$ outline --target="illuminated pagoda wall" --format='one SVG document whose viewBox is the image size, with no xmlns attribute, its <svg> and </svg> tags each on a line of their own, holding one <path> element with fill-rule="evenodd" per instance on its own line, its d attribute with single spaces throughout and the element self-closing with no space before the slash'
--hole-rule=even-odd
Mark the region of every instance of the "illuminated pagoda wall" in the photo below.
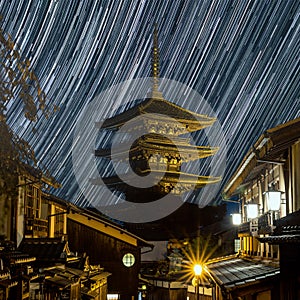
<svg viewBox="0 0 300 300">
<path fill-rule="evenodd" d="M 187 172 L 182 170 L 182 164 L 211 156 L 217 152 L 218 148 L 207 146 L 198 146 L 192 145 L 190 139 L 183 135 L 200 130 L 212 125 L 216 119 L 205 115 L 201 115 L 185 109 L 165 99 L 158 89 L 159 73 L 159 52 L 157 38 L 157 29 L 154 33 L 152 72 L 153 78 L 152 90 L 143 101 L 131 108 L 108 119 L 102 124 L 101 129 L 112 131 L 119 142 L 117 152 L 109 148 L 95 150 L 95 156 L 110 159 L 116 162 L 128 162 L 134 174 L 125 171 L 125 181 L 117 175 L 110 176 L 102 178 L 103 182 L 112 190 L 125 194 L 127 201 L 136 202 L 147 202 L 156 200 L 168 194 L 179 196 L 185 193 L 219 181 L 220 177 L 204 176 Z M 149 181 L 147 187 L 137 185 L 133 186 L 129 185 L 136 180 L 136 175 Z"/>
</svg>

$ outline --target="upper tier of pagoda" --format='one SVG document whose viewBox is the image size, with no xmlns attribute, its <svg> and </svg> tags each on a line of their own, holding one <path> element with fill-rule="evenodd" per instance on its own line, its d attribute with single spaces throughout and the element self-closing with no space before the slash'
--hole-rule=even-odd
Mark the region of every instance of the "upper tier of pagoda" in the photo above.
<svg viewBox="0 0 300 300">
<path fill-rule="evenodd" d="M 179 135 L 200 130 L 212 125 L 215 121 L 215 118 L 193 112 L 164 99 L 163 94 L 158 90 L 159 80 L 159 52 L 157 32 L 157 28 L 155 24 L 153 44 L 152 73 L 152 79 L 153 81 L 152 90 L 148 93 L 147 98 L 137 105 L 123 112 L 105 120 L 103 123 L 96 124 L 96 126 L 106 129 L 117 129 L 121 127 L 126 123 L 130 122 L 130 127 L 128 131 L 133 130 L 146 129 L 149 133 L 153 132 L 174 135 Z M 177 126 L 179 122 L 181 126 Z"/>
<path fill-rule="evenodd" d="M 132 130 L 136 130 L 141 129 L 141 127 L 145 128 L 149 132 L 153 132 L 174 135 L 180 135 L 189 132 L 197 131 L 213 125 L 216 119 L 214 118 L 192 112 L 164 99 L 158 97 L 154 94 L 151 98 L 147 98 L 139 104 L 117 115 L 107 119 L 101 124 L 101 128 L 108 129 L 118 129 L 126 123 L 130 121 Z M 178 122 L 182 125 L 183 126 L 178 126 Z M 96 125 L 100 127 L 100 123 Z"/>
</svg>

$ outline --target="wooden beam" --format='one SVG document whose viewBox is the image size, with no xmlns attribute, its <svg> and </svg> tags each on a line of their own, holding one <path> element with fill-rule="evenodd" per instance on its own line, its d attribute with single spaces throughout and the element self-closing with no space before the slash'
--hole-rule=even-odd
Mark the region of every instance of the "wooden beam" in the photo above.
<svg viewBox="0 0 300 300">
<path fill-rule="evenodd" d="M 108 225 L 107 224 L 93 218 L 86 216 L 82 214 L 74 213 L 72 213 L 67 216 L 69 219 L 79 223 L 110 236 L 125 242 L 131 245 L 138 246 L 138 244 L 137 239 L 123 231 Z"/>
</svg>

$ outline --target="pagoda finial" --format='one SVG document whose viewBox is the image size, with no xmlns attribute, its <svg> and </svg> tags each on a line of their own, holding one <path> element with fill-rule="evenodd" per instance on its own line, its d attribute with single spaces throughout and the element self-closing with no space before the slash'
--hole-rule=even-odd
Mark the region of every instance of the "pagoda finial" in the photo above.
<svg viewBox="0 0 300 300">
<path fill-rule="evenodd" d="M 153 91 L 156 92 L 158 91 L 158 87 L 159 69 L 159 53 L 158 40 L 158 36 L 157 23 L 155 23 L 153 39 L 153 59 L 152 63 L 153 63 L 152 67 L 153 85 Z"/>
<path fill-rule="evenodd" d="M 153 38 L 153 49 L 152 68 L 153 85 L 152 88 L 152 97 L 155 98 L 162 98 L 162 94 L 158 91 L 159 79 L 159 53 L 158 38 L 158 34 L 157 23 L 155 23 Z"/>
</svg>

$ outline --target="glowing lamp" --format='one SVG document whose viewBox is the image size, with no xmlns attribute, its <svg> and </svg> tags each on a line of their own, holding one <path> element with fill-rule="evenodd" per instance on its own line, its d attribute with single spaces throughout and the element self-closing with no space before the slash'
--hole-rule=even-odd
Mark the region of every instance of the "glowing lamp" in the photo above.
<svg viewBox="0 0 300 300">
<path fill-rule="evenodd" d="M 278 211 L 280 208 L 281 196 L 281 192 L 279 191 L 274 191 L 273 190 L 265 192 L 265 197 L 268 209 L 268 210 L 273 211 Z"/>
<path fill-rule="evenodd" d="M 232 221 L 233 225 L 240 225 L 241 223 L 241 214 L 239 213 L 236 213 L 232 214 Z"/>
<path fill-rule="evenodd" d="M 202 273 L 202 266 L 199 264 L 195 264 L 194 267 L 194 272 L 195 276 L 200 276 Z"/>
<path fill-rule="evenodd" d="M 258 204 L 249 203 L 246 207 L 247 211 L 247 215 L 248 219 L 253 219 L 258 217 Z"/>
</svg>

